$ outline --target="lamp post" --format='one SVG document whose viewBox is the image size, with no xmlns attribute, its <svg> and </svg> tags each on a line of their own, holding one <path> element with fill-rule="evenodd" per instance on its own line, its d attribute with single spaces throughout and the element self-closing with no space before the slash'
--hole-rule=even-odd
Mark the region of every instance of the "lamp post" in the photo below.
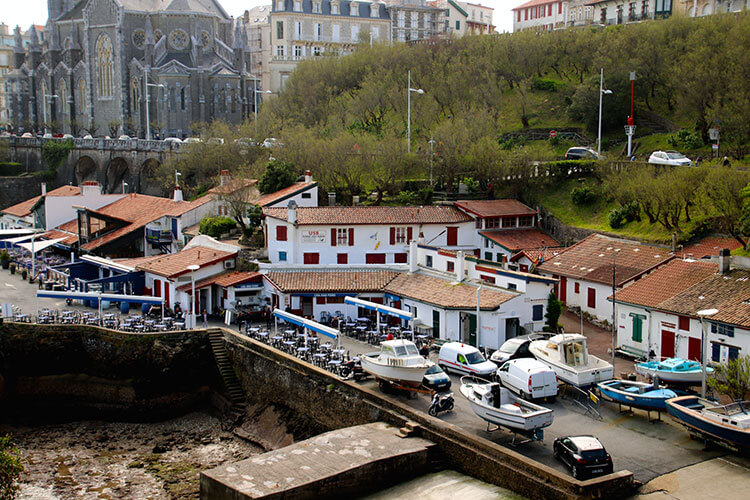
<svg viewBox="0 0 750 500">
<path fill-rule="evenodd" d="M 433 158 L 434 154 L 433 153 L 433 147 L 435 143 L 434 139 L 431 138 L 428 142 L 430 145 L 430 184 L 431 188 L 433 185 Z"/>
<path fill-rule="evenodd" d="M 146 129 L 146 140 L 151 140 L 150 124 L 149 101 L 149 92 L 148 88 L 151 87 L 163 88 L 166 87 L 162 84 L 154 84 L 148 83 L 148 69 L 145 73 L 144 84 L 145 90 L 144 94 L 145 100 L 145 107 Z"/>
<path fill-rule="evenodd" d="M 258 139 L 257 136 L 257 96 L 259 92 L 257 88 L 257 81 L 254 76 L 254 127 L 256 138 L 255 136 L 256 143 Z M 260 91 L 260 93 L 265 94 L 272 94 L 272 91 L 268 90 Z"/>
<path fill-rule="evenodd" d="M 125 194 L 126 192 L 126 187 L 128 186 L 128 182 L 127 184 L 123 179 L 122 184 L 122 193 Z"/>
<path fill-rule="evenodd" d="M 191 324 L 191 329 L 195 329 L 196 320 L 195 307 L 196 302 L 195 299 L 195 273 L 201 266 L 194 264 L 188 266 L 187 269 L 191 271 L 191 284 L 192 288 L 191 301 L 191 318 L 190 316 Z"/>
<path fill-rule="evenodd" d="M 175 187 L 179 187 L 178 177 L 181 176 L 181 173 L 177 171 L 175 171 Z"/>
<path fill-rule="evenodd" d="M 602 98 L 604 94 L 610 94 L 614 93 L 611 90 L 603 88 L 603 68 L 601 68 L 600 77 L 599 100 L 599 114 L 598 129 L 597 150 L 597 154 L 600 155 L 601 153 L 601 137 L 602 115 Z"/>
<path fill-rule="evenodd" d="M 44 99 L 43 114 L 44 125 L 44 129 L 45 135 L 47 132 L 47 99 L 49 98 L 54 99 L 58 97 L 58 95 L 54 94 L 45 94 L 43 95 Z"/>
<path fill-rule="evenodd" d="M 410 119 L 410 97 L 412 92 L 419 94 L 424 94 L 424 90 L 411 88 L 410 69 L 408 72 L 408 77 L 407 108 L 408 106 L 407 115 L 407 151 L 410 152 L 410 140 L 411 136 Z"/>
<path fill-rule="evenodd" d="M 712 309 L 706 309 L 698 311 L 697 314 L 701 320 L 701 397 L 705 399 L 706 387 L 706 379 L 705 346 L 707 335 L 705 322 L 705 318 L 715 315 L 720 311 L 714 308 Z"/>
</svg>

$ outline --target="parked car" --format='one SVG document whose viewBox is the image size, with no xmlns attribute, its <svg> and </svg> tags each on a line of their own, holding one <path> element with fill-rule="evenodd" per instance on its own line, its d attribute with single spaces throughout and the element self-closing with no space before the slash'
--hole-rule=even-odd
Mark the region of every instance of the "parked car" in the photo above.
<svg viewBox="0 0 750 500">
<path fill-rule="evenodd" d="M 589 435 L 578 436 L 560 437 L 553 442 L 553 453 L 555 457 L 572 469 L 573 478 L 582 479 L 612 473 L 613 469 L 612 458 L 598 439 Z"/>
<path fill-rule="evenodd" d="M 523 358 L 533 358 L 533 357 L 528 348 L 532 340 L 538 340 L 544 337 L 538 334 L 529 334 L 531 335 L 515 337 L 507 340 L 501 345 L 499 349 L 493 352 L 489 360 L 493 362 L 499 367 L 505 362 L 512 359 Z"/>
<path fill-rule="evenodd" d="M 684 155 L 676 151 L 654 151 L 650 156 L 647 163 L 676 166 L 688 166 L 692 165 L 692 161 Z"/>
<path fill-rule="evenodd" d="M 262 142 L 262 147 L 269 148 L 282 147 L 283 145 L 278 139 L 274 138 L 267 138 Z"/>
<path fill-rule="evenodd" d="M 203 141 L 199 138 L 195 137 L 188 137 L 183 140 L 184 143 L 200 143 Z"/>
<path fill-rule="evenodd" d="M 507 361 L 497 370 L 497 377 L 501 384 L 513 392 L 525 399 L 555 398 L 558 393 L 558 384 L 555 372 L 542 362 L 532 358 L 520 358 Z"/>
<path fill-rule="evenodd" d="M 53 134 L 49 133 L 44 133 L 42 137 L 44 139 L 52 139 L 54 138 Z"/>
<path fill-rule="evenodd" d="M 494 375 L 497 369 L 495 364 L 485 359 L 478 349 L 475 347 L 458 342 L 449 342 L 440 347 L 438 365 L 447 372 L 451 371 L 463 375 L 474 375 L 480 377 L 490 378 Z"/>
<path fill-rule="evenodd" d="M 87 134 L 81 138 L 85 139 L 94 139 L 94 137 L 90 134 Z"/>
<path fill-rule="evenodd" d="M 223 138 L 209 138 L 207 142 L 208 144 L 217 145 L 223 145 L 225 142 Z"/>
<path fill-rule="evenodd" d="M 452 383 L 450 378 L 438 365 L 434 365 L 426 371 L 421 384 L 430 389 L 437 391 L 446 391 L 450 388 Z"/>
<path fill-rule="evenodd" d="M 118 140 L 132 140 L 132 138 L 130 136 L 126 135 L 122 135 L 118 137 Z"/>
<path fill-rule="evenodd" d="M 166 143 L 178 143 L 178 144 L 183 142 L 182 140 L 176 137 L 169 137 L 162 140 Z"/>
<path fill-rule="evenodd" d="M 62 137 L 62 139 L 75 139 L 75 137 L 73 135 L 69 134 L 64 134 Z"/>
<path fill-rule="evenodd" d="M 566 160 L 587 159 L 601 159 L 601 155 L 592 149 L 584 147 L 572 147 L 567 150 L 565 157 Z"/>
<path fill-rule="evenodd" d="M 22 138 L 33 138 L 34 136 L 33 134 L 29 132 L 26 132 L 21 135 Z"/>
</svg>

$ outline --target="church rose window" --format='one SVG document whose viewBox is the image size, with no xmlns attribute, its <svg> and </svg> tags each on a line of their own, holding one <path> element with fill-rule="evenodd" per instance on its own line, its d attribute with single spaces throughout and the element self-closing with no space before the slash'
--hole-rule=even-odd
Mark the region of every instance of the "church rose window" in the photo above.
<svg viewBox="0 0 750 500">
<path fill-rule="evenodd" d="M 135 47 L 139 49 L 142 49 L 145 43 L 145 31 L 140 29 L 134 31 L 132 35 L 132 40 Z"/>
<path fill-rule="evenodd" d="M 178 29 L 172 31 L 169 36 L 169 42 L 172 48 L 179 50 L 183 49 L 187 46 L 188 42 L 188 37 L 185 31 Z"/>
<path fill-rule="evenodd" d="M 210 34 L 206 31 L 205 30 L 201 32 L 201 41 L 204 47 L 208 46 L 210 42 Z"/>
</svg>

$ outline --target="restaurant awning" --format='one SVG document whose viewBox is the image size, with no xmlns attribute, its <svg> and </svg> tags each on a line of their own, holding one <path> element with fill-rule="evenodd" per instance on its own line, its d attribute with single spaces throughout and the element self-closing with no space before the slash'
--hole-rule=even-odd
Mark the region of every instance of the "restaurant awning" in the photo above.
<svg viewBox="0 0 750 500">
<path fill-rule="evenodd" d="M 394 316 L 407 321 L 411 321 L 413 317 L 410 312 L 405 311 L 380 304 L 352 297 L 345 297 L 344 301 L 348 304 L 355 305 L 384 314 Z"/>
<path fill-rule="evenodd" d="M 160 297 L 137 295 L 115 294 L 92 292 L 64 291 L 50 291 L 40 290 L 36 293 L 37 298 L 54 298 L 58 299 L 89 300 L 103 300 L 113 302 L 145 303 L 155 305 L 160 305 L 164 302 L 164 297 Z"/>
<path fill-rule="evenodd" d="M 303 327 L 336 340 L 339 336 L 339 331 L 327 326 L 284 311 L 279 309 L 274 309 L 273 314 L 277 317 L 295 325 Z"/>
<path fill-rule="evenodd" d="M 19 243 L 18 246 L 19 246 L 34 254 L 56 244 L 65 239 L 66 238 L 58 238 L 60 239 L 44 240 L 39 240 L 32 242 Z"/>
</svg>

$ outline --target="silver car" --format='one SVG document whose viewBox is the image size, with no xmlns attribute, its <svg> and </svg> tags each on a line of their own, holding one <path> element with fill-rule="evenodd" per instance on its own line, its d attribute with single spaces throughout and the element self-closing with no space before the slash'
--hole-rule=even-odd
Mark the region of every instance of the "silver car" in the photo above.
<svg viewBox="0 0 750 500">
<path fill-rule="evenodd" d="M 676 151 L 655 151 L 650 156 L 647 163 L 676 166 L 692 166 L 692 161 L 684 155 Z"/>
</svg>

